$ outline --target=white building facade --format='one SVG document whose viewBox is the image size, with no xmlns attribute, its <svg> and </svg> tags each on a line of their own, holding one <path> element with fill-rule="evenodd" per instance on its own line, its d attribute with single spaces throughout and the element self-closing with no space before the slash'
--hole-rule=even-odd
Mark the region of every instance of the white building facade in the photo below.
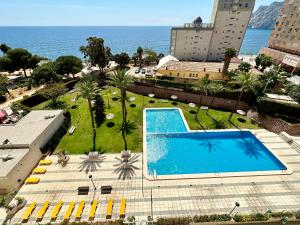
<svg viewBox="0 0 300 225">
<path fill-rule="evenodd" d="M 197 18 L 192 24 L 186 24 L 182 27 L 173 27 L 171 33 L 171 44 L 170 51 L 173 56 L 180 60 L 189 61 L 224 61 L 224 53 L 227 48 L 233 48 L 239 53 L 249 21 L 255 4 L 255 0 L 215 0 L 211 19 L 211 23 L 203 24 L 201 18 Z"/>
</svg>

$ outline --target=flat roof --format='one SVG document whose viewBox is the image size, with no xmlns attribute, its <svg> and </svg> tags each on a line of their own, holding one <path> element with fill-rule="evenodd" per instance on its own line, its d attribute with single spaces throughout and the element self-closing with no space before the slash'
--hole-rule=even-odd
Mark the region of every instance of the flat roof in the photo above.
<svg viewBox="0 0 300 225">
<path fill-rule="evenodd" d="M 0 178 L 2 177 L 6 177 L 13 169 L 24 157 L 29 151 L 29 149 L 0 149 Z M 8 155 L 8 160 L 3 160 L 2 157 L 7 157 Z"/>
<path fill-rule="evenodd" d="M 187 71 L 200 72 L 204 71 L 205 68 L 206 72 L 218 72 L 222 71 L 224 63 L 222 62 L 198 62 L 178 61 L 170 61 L 165 64 L 161 66 L 158 70 L 172 70 L 177 71 L 175 70 L 183 71 Z M 229 67 L 229 70 L 233 70 L 238 69 L 238 67 L 240 63 L 231 63 Z"/>
<path fill-rule="evenodd" d="M 14 125 L 0 125 L 0 149 L 2 144 L 5 140 L 9 140 L 9 143 L 13 145 L 30 145 L 39 135 L 43 133 L 46 128 L 57 118 L 57 116 L 63 112 L 62 110 L 34 110 L 29 113 Z M 44 116 L 49 117 L 47 120 Z"/>
</svg>

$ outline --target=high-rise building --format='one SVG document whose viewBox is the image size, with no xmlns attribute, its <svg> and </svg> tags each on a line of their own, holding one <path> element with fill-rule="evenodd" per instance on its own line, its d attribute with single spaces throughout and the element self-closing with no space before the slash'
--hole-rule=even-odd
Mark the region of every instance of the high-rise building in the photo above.
<svg viewBox="0 0 300 225">
<path fill-rule="evenodd" d="M 292 69 L 296 67 L 300 67 L 300 0 L 286 0 L 280 12 L 275 26 L 271 36 L 269 40 L 269 48 L 263 48 L 259 53 L 268 55 L 272 57 L 274 61 Z"/>
<path fill-rule="evenodd" d="M 180 60 L 191 61 L 224 61 L 224 53 L 227 48 L 234 48 L 238 52 L 239 52 L 248 24 L 251 15 L 255 4 L 255 0 L 215 0 L 211 19 L 211 23 L 202 23 L 202 19 L 199 17 L 192 23 L 186 24 L 182 27 L 173 27 L 171 33 L 171 47 L 170 51 L 172 55 Z"/>
</svg>

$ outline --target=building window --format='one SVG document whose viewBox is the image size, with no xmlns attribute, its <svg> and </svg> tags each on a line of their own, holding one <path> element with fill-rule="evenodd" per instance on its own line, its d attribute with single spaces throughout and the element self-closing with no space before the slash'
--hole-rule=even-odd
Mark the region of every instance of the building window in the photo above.
<svg viewBox="0 0 300 225">
<path fill-rule="evenodd" d="M 245 8 L 248 8 L 248 3 L 245 3 Z"/>
</svg>

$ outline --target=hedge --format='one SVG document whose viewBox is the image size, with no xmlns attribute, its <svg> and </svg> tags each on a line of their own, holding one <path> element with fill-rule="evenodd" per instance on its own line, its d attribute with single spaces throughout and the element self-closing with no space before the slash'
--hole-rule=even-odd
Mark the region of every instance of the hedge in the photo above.
<svg viewBox="0 0 300 225">
<path fill-rule="evenodd" d="M 292 117 L 297 120 L 298 119 L 300 119 L 300 104 L 292 104 L 280 102 L 267 98 L 261 98 L 258 103 L 258 107 L 257 108 L 259 112 L 269 115 L 277 117 L 281 117 L 279 116 L 284 115 L 291 117 Z M 283 118 L 286 119 L 288 118 Z"/>
</svg>

